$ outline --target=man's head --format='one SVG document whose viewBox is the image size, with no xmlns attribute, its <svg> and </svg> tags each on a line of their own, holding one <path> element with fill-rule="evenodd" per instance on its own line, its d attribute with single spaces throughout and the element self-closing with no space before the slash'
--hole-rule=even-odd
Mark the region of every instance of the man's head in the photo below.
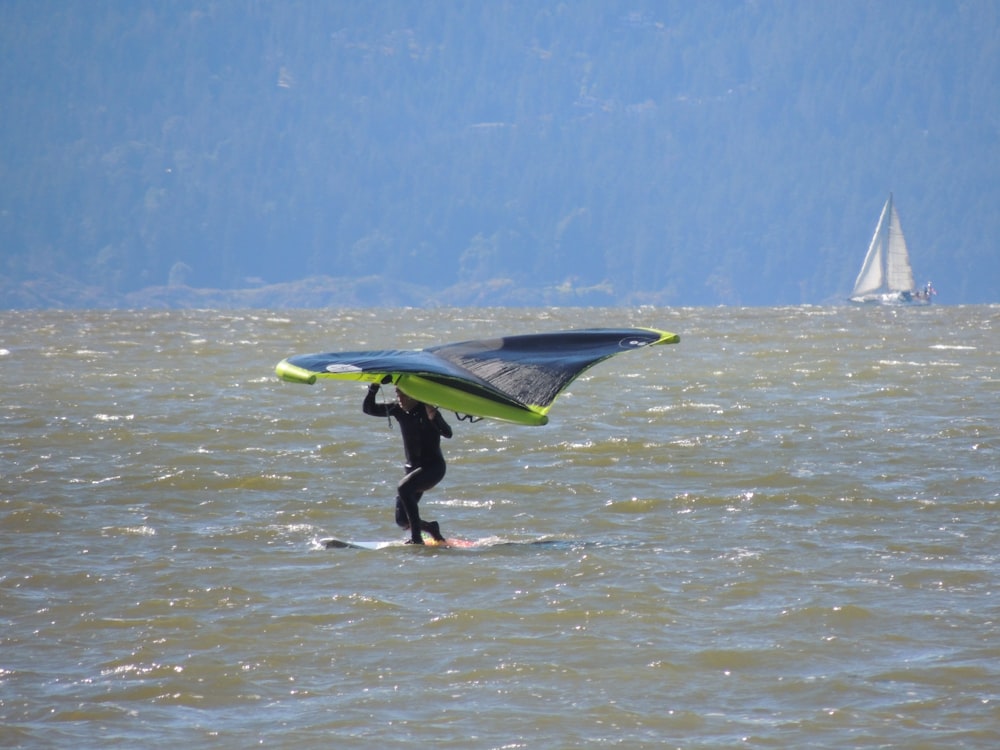
<svg viewBox="0 0 1000 750">
<path fill-rule="evenodd" d="M 419 401 L 409 396 L 397 387 L 396 392 L 397 401 L 404 410 L 409 411 L 418 405 Z"/>
</svg>

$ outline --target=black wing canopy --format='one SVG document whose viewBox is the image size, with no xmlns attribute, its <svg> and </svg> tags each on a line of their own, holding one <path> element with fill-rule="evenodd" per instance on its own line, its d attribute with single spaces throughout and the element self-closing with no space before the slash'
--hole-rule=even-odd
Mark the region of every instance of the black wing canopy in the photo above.
<svg viewBox="0 0 1000 750">
<path fill-rule="evenodd" d="M 561 334 L 538 334 L 511 336 L 496 339 L 478 340 L 432 347 L 425 350 L 474 374 L 522 404 L 548 408 L 561 391 L 588 368 L 616 354 L 649 345 L 674 342 L 664 339 L 664 333 L 647 329 L 591 329 L 565 332 Z"/>
</svg>

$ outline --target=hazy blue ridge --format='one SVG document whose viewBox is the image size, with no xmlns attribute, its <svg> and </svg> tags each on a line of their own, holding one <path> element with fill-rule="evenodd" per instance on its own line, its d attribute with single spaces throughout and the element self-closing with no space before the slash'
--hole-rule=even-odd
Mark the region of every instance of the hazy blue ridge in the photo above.
<svg viewBox="0 0 1000 750">
<path fill-rule="evenodd" d="M 850 290 L 885 198 L 893 191 L 919 285 L 933 280 L 941 303 L 984 303 L 998 300 L 1000 215 L 1000 5 L 990 0 L 909 3 L 655 2 L 415 2 L 377 0 L 365 3 L 108 0 L 89 4 L 8 0 L 0 5 L 0 105 L 0 308 L 69 307 L 559 304 L 769 305 L 842 302 Z"/>
</svg>

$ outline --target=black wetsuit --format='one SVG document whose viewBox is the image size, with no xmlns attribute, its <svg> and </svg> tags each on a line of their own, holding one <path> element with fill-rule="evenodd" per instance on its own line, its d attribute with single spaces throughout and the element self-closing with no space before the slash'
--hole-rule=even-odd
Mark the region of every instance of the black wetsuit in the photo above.
<svg viewBox="0 0 1000 750">
<path fill-rule="evenodd" d="M 433 420 L 428 417 L 425 404 L 419 403 L 407 412 L 398 402 L 380 403 L 376 401 L 377 385 L 373 384 L 369 389 L 363 404 L 363 413 L 378 417 L 392 417 L 397 420 L 402 434 L 406 461 L 406 474 L 397 486 L 396 521 L 399 526 L 410 529 L 412 543 L 422 543 L 421 530 L 429 532 L 437 540 L 442 540 L 437 522 L 420 521 L 418 504 L 424 492 L 438 484 L 445 475 L 446 465 L 440 446 L 440 437 L 452 438 L 452 429 L 438 412 Z"/>
</svg>

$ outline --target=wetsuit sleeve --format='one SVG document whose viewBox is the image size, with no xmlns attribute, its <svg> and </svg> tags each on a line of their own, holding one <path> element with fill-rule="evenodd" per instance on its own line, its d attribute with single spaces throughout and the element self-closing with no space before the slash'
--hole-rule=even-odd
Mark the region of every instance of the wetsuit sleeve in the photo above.
<svg viewBox="0 0 1000 750">
<path fill-rule="evenodd" d="M 446 438 L 450 439 L 453 434 L 452 429 L 442 416 L 439 411 L 435 410 L 435 415 L 433 421 L 433 423 L 440 435 Z"/>
<path fill-rule="evenodd" d="M 389 404 L 377 403 L 376 398 L 379 388 L 377 384 L 371 384 L 369 388 L 363 403 L 363 412 L 368 415 L 379 417 L 385 417 L 389 415 Z"/>
</svg>

